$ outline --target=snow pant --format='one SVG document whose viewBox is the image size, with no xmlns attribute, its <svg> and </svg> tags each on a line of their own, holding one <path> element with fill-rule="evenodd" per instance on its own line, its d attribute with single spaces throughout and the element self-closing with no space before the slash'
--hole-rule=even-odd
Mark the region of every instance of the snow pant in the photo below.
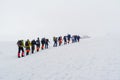
<svg viewBox="0 0 120 80">
<path fill-rule="evenodd" d="M 62 43 L 62 40 L 59 40 L 59 47 Z"/>
<path fill-rule="evenodd" d="M 30 49 L 30 47 L 26 47 L 26 55 L 29 55 Z"/>
<path fill-rule="evenodd" d="M 36 51 L 38 52 L 40 48 L 40 44 L 37 44 L 36 47 Z"/>
<path fill-rule="evenodd" d="M 80 41 L 78 38 L 78 43 Z"/>
<path fill-rule="evenodd" d="M 64 40 L 64 44 L 67 44 L 67 42 L 68 41 Z"/>
<path fill-rule="evenodd" d="M 34 53 L 35 47 L 36 46 L 33 46 L 31 47 L 32 53 Z"/>
<path fill-rule="evenodd" d="M 53 47 L 57 47 L 57 41 L 54 41 L 54 43 Z"/>
<path fill-rule="evenodd" d="M 68 43 L 70 43 L 70 39 L 68 39 Z"/>
<path fill-rule="evenodd" d="M 48 49 L 48 43 L 45 44 L 45 49 Z"/>
<path fill-rule="evenodd" d="M 43 43 L 41 49 L 43 50 L 44 49 L 44 45 Z"/>
<path fill-rule="evenodd" d="M 23 47 L 19 47 L 18 50 L 18 55 L 19 59 L 21 56 L 20 52 L 22 51 L 22 57 L 24 57 L 24 48 Z"/>
</svg>

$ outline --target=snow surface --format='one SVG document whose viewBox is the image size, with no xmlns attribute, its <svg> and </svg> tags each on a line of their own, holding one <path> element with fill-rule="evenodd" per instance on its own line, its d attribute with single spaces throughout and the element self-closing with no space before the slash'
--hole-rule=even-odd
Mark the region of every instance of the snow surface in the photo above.
<svg viewBox="0 0 120 80">
<path fill-rule="evenodd" d="M 120 80 L 120 37 L 108 35 L 106 36 L 93 38 L 93 37 L 86 39 L 82 39 L 81 38 L 80 43 L 75 43 L 67 45 L 63 45 L 59 47 L 52 47 L 52 43 L 48 50 L 43 50 L 34 54 L 30 54 L 29 56 L 24 56 L 26 57 L 17 59 L 17 49 L 16 42 L 1 42 L 0 49 L 1 47 L 0 54 L 0 80 Z"/>
</svg>

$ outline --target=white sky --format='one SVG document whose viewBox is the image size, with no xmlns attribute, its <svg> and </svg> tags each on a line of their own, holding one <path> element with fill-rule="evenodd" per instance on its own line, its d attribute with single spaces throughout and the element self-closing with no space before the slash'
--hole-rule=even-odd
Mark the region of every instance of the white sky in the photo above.
<svg viewBox="0 0 120 80">
<path fill-rule="evenodd" d="M 84 34 L 96 36 L 101 35 L 105 35 L 111 33 L 118 33 L 120 29 L 120 0 L 0 0 L 0 36 L 1 40 L 14 40 L 30 38 L 36 38 L 37 36 L 44 37 L 52 35 L 52 36 L 63 35 L 68 33 L 75 34 Z"/>
</svg>

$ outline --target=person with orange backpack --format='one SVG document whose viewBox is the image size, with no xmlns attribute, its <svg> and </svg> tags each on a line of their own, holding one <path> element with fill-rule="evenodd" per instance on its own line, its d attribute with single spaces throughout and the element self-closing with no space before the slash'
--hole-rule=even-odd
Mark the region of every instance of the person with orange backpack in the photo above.
<svg viewBox="0 0 120 80">
<path fill-rule="evenodd" d="M 20 56 L 24 57 L 24 44 L 23 40 L 18 40 L 17 44 L 18 46 L 18 58 L 22 57 Z M 22 51 L 22 56 L 20 52 Z"/>
</svg>

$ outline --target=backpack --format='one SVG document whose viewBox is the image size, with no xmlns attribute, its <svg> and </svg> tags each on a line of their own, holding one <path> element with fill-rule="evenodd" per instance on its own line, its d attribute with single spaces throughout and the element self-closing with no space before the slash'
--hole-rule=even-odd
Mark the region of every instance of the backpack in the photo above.
<svg viewBox="0 0 120 80">
<path fill-rule="evenodd" d="M 22 46 L 22 41 L 20 39 L 17 44 L 19 45 L 17 46 Z"/>
<path fill-rule="evenodd" d="M 28 41 L 24 44 L 27 46 L 29 46 L 29 42 Z"/>
<path fill-rule="evenodd" d="M 38 40 L 36 40 L 36 44 L 40 44 L 40 41 Z"/>
</svg>

